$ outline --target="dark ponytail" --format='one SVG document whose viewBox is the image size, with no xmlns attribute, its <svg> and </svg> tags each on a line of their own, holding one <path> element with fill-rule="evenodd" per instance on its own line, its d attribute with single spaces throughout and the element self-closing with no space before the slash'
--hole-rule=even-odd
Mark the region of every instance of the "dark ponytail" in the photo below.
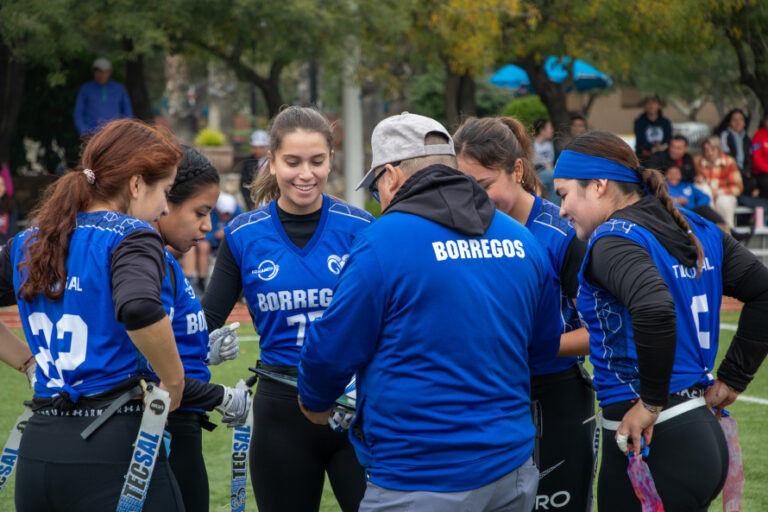
<svg viewBox="0 0 768 512">
<path fill-rule="evenodd" d="M 64 292 L 64 284 L 67 276 L 66 261 L 68 254 L 69 239 L 75 227 L 78 212 L 86 211 L 93 202 L 110 202 L 118 206 L 119 211 L 125 212 L 128 202 L 126 191 L 130 178 L 138 174 L 148 186 L 171 175 L 182 156 L 182 152 L 171 135 L 165 135 L 155 128 L 135 120 L 124 119 L 108 123 L 90 138 L 83 151 L 80 168 L 65 175 L 48 187 L 39 206 L 32 214 L 34 221 L 33 234 L 26 239 L 24 260 L 18 265 L 23 281 L 18 292 L 18 298 L 31 302 L 40 293 L 53 302 L 60 299 Z"/>
<path fill-rule="evenodd" d="M 646 191 L 657 198 L 673 218 L 675 222 L 687 235 L 696 248 L 697 254 L 697 273 L 702 271 L 705 256 L 702 245 L 694 233 L 686 218 L 675 205 L 669 194 L 665 181 L 661 173 L 657 170 L 641 167 L 635 153 L 622 139 L 611 133 L 599 131 L 593 131 L 580 136 L 570 143 L 565 149 L 576 152 L 608 159 L 635 170 L 641 179 L 644 187 L 633 183 L 615 181 L 621 191 L 625 195 L 636 193 L 641 196 L 645 195 Z M 582 186 L 590 180 L 579 180 Z"/>
<path fill-rule="evenodd" d="M 543 187 L 532 163 L 533 145 L 523 125 L 516 119 L 511 116 L 501 118 L 470 118 L 464 122 L 453 136 L 456 154 L 469 157 L 488 169 L 501 169 L 507 174 L 514 174 L 516 160 L 520 159 L 523 167 L 522 187 L 527 191 L 534 194 Z"/>
</svg>

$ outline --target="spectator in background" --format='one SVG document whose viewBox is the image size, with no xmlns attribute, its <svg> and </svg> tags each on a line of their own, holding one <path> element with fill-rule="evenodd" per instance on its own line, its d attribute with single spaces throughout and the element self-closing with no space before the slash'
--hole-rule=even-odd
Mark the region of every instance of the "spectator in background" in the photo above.
<svg viewBox="0 0 768 512">
<path fill-rule="evenodd" d="M 732 109 L 715 129 L 714 134 L 720 137 L 723 152 L 733 157 L 739 169 L 744 187 L 744 194 L 751 197 L 755 197 L 759 194 L 754 176 L 752 174 L 752 145 L 751 140 L 746 131 L 747 118 L 741 109 Z"/>
<path fill-rule="evenodd" d="M 738 168 L 734 159 L 723 152 L 720 138 L 713 135 L 706 139 L 702 146 L 702 155 L 695 158 L 695 162 L 697 173 L 703 176 L 710 188 L 715 211 L 722 216 L 729 228 L 734 228 L 734 211 L 738 203 L 737 198 L 743 191 L 743 185 Z"/>
<path fill-rule="evenodd" d="M 102 125 L 109 121 L 122 118 L 132 118 L 133 114 L 131 103 L 126 90 L 122 84 L 110 80 L 112 69 L 111 62 L 105 58 L 97 58 L 93 64 L 93 70 L 94 80 L 81 85 L 77 98 L 74 111 L 74 121 L 78 131 L 81 136 L 89 135 Z"/>
<path fill-rule="evenodd" d="M 762 198 L 768 198 L 768 112 L 763 117 L 761 125 L 753 136 L 751 152 L 753 166 L 752 171 L 756 180 L 759 191 Z"/>
<path fill-rule="evenodd" d="M 205 285 L 208 273 L 209 263 L 209 255 L 216 252 L 220 245 L 224 237 L 224 229 L 232 219 L 243 212 L 243 211 L 233 195 L 222 192 L 219 196 L 214 209 L 211 213 L 211 222 L 212 230 L 206 234 L 205 238 L 199 241 L 196 247 L 187 254 L 192 253 L 194 262 L 197 272 L 197 280 L 196 284 L 201 292 L 205 292 Z M 185 258 L 184 262 L 185 274 L 189 277 L 193 272 L 188 272 L 190 264 L 189 260 Z"/>
<path fill-rule="evenodd" d="M 648 167 L 662 171 L 672 166 L 677 167 L 681 173 L 682 182 L 693 182 L 696 177 L 696 170 L 693 158 L 688 152 L 688 140 L 685 136 L 677 134 L 671 137 L 668 148 L 660 151 L 654 152 L 648 161 Z"/>
<path fill-rule="evenodd" d="M 262 169 L 266 166 L 268 160 L 267 156 L 269 144 L 269 136 L 264 130 L 256 130 L 251 135 L 250 142 L 251 156 L 244 161 L 242 165 L 240 184 L 241 191 L 248 211 L 254 209 L 254 204 L 251 195 L 249 187 Z"/>
<path fill-rule="evenodd" d="M 634 131 L 636 139 L 636 153 L 641 163 L 646 163 L 653 153 L 667 149 L 672 136 L 672 126 L 670 121 L 664 117 L 661 111 L 661 100 L 657 95 L 647 96 L 644 101 L 644 113 L 637 118 L 634 123 Z"/>
<path fill-rule="evenodd" d="M 582 114 L 575 112 L 569 112 L 569 118 L 570 120 L 567 129 L 567 133 L 561 135 L 558 139 L 557 143 L 555 161 L 558 159 L 561 151 L 566 148 L 568 144 L 576 138 L 582 135 L 588 131 L 587 119 Z M 556 204 L 560 204 L 559 196 Z"/>
<path fill-rule="evenodd" d="M 553 173 L 555 158 L 555 150 L 553 142 L 554 130 L 552 123 L 546 119 L 540 118 L 535 121 L 533 125 L 534 130 L 533 143 L 533 163 L 536 171 L 542 183 L 546 188 L 546 193 L 543 197 L 548 199 L 555 204 L 559 204 L 560 199 L 554 191 L 553 180 Z"/>
<path fill-rule="evenodd" d="M 691 211 L 716 224 L 726 233 L 730 234 L 730 230 L 727 226 L 723 218 L 714 210 L 709 205 L 711 201 L 710 197 L 700 189 L 694 186 L 692 182 L 683 180 L 681 171 L 679 167 L 674 165 L 667 168 L 664 172 L 669 195 L 676 204 Z"/>
<path fill-rule="evenodd" d="M 4 244 L 15 235 L 17 230 L 18 212 L 14 199 L 7 193 L 6 183 L 5 179 L 0 179 L 0 245 Z"/>
</svg>

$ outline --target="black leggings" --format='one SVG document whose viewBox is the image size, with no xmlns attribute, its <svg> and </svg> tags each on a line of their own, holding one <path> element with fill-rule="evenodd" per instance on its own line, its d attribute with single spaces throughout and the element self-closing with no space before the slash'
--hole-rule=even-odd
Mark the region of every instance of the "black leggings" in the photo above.
<svg viewBox="0 0 768 512">
<path fill-rule="evenodd" d="M 85 441 L 80 436 L 80 432 L 93 421 L 92 417 L 53 417 L 33 415 L 25 428 L 21 443 L 15 483 L 15 504 L 17 512 L 79 512 L 108 511 L 116 509 L 140 424 L 140 414 L 114 415 Z M 184 508 L 178 486 L 167 461 L 165 449 L 161 444 L 143 508 L 144 512 L 182 512 Z"/>
<path fill-rule="evenodd" d="M 723 432 L 715 416 L 705 407 L 700 407 L 654 426 L 647 462 L 656 487 L 666 510 L 677 512 L 707 512 L 710 502 L 720 493 L 727 475 L 728 461 L 728 449 Z M 618 448 L 614 439 L 615 431 L 604 430 L 601 466 L 598 479 L 598 510 L 606 512 L 620 511 L 624 512 L 641 511 L 640 501 L 635 495 L 627 474 L 628 459 Z M 628 400 L 603 407 L 603 414 L 608 419 L 620 421 L 633 404 Z M 682 402 L 680 398 L 672 395 L 668 408 Z"/>
<path fill-rule="evenodd" d="M 260 512 L 306 512 L 317 511 L 320 505 L 326 471 L 341 509 L 345 512 L 357 511 L 366 487 L 364 472 L 357 459 L 347 433 L 336 433 L 327 425 L 315 425 L 304 417 L 298 406 L 296 390 L 267 379 L 261 379 L 253 401 L 254 429 L 249 456 L 249 464 L 255 497 Z"/>
<path fill-rule="evenodd" d="M 171 451 L 169 459 L 170 466 L 178 483 L 183 499 L 186 512 L 209 512 L 209 486 L 208 477 L 202 451 L 202 437 L 201 420 L 204 414 L 195 412 L 178 410 L 171 413 L 168 418 L 168 424 L 166 430 L 171 433 Z"/>
<path fill-rule="evenodd" d="M 531 397 L 540 418 L 537 427 L 538 465 L 540 473 L 535 510 L 549 510 L 586 512 L 591 502 L 594 467 L 594 455 L 593 444 L 595 421 L 583 422 L 594 416 L 594 393 L 586 376 L 581 376 L 580 366 L 576 365 L 566 370 L 555 374 L 532 377 Z"/>
</svg>

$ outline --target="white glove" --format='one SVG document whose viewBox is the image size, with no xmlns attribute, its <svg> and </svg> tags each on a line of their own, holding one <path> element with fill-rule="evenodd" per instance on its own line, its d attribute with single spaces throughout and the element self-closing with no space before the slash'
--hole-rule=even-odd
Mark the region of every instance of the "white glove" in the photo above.
<svg viewBox="0 0 768 512">
<path fill-rule="evenodd" d="M 342 412 L 336 408 L 332 415 L 328 419 L 329 424 L 332 430 L 336 432 L 344 432 L 348 430 L 351 423 L 355 416 L 355 414 Z"/>
<path fill-rule="evenodd" d="M 329 424 L 332 429 L 337 432 L 343 432 L 348 430 L 351 423 L 355 416 L 355 413 L 336 408 L 328 419 Z M 346 386 L 344 395 L 352 402 L 352 406 L 356 404 L 356 376 L 353 376 L 349 384 Z"/>
<path fill-rule="evenodd" d="M 215 408 L 219 412 L 223 415 L 222 421 L 230 427 L 239 427 L 244 425 L 247 419 L 250 410 L 251 400 L 249 389 L 233 388 L 222 386 L 224 389 L 224 395 L 221 404 Z"/>
<path fill-rule="evenodd" d="M 217 365 L 226 360 L 231 360 L 237 357 L 239 350 L 239 341 L 236 330 L 241 326 L 237 321 L 231 324 L 218 329 L 210 333 L 208 346 L 209 350 L 208 357 L 209 365 Z"/>
</svg>

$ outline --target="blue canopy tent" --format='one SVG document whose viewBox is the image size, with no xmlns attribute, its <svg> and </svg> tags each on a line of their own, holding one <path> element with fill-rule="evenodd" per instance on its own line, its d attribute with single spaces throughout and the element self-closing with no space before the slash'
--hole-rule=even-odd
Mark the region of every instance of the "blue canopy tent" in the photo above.
<svg viewBox="0 0 768 512">
<path fill-rule="evenodd" d="M 599 71 L 589 64 L 578 59 L 573 62 L 574 86 L 577 91 L 582 92 L 612 86 L 612 80 L 609 76 Z M 501 68 L 490 78 L 490 82 L 495 85 L 512 89 L 528 89 L 529 92 L 533 92 L 527 73 L 520 67 L 512 64 L 508 64 Z M 550 80 L 561 84 L 568 76 L 568 65 L 571 59 L 567 57 L 561 59 L 551 55 L 545 62 L 544 67 Z"/>
</svg>

